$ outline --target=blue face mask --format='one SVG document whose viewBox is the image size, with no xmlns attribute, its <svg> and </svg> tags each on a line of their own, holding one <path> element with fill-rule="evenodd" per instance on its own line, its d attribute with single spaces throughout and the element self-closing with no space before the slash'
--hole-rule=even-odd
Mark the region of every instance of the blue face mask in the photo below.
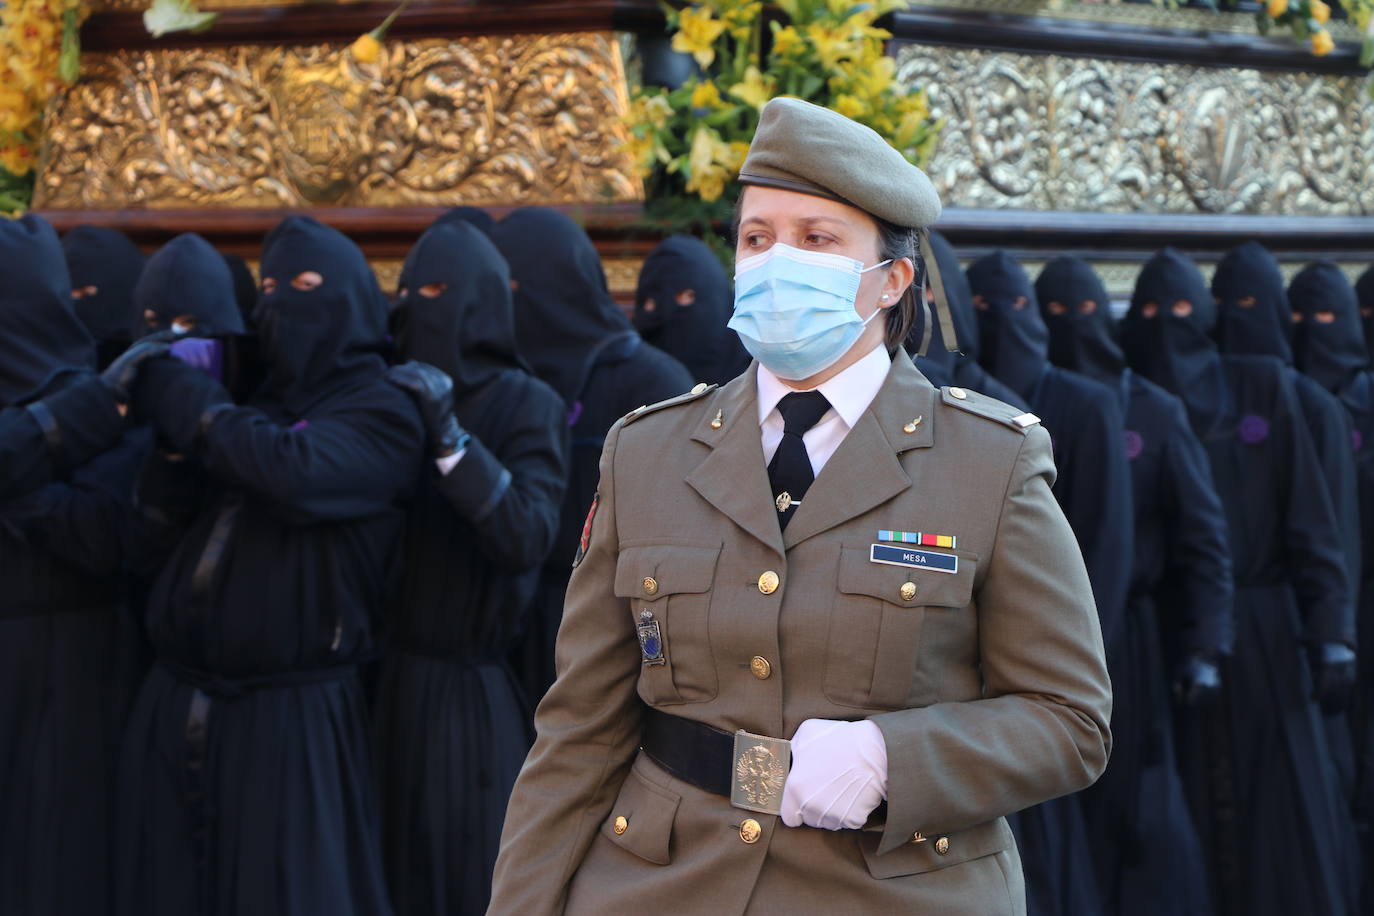
<svg viewBox="0 0 1374 916">
<path fill-rule="evenodd" d="M 878 309 L 867 319 L 860 319 L 854 307 L 862 274 L 891 263 L 890 259 L 865 269 L 862 262 L 842 255 L 807 251 L 776 243 L 766 251 L 737 262 L 735 277 L 735 308 L 728 327 L 737 332 L 747 351 L 779 378 L 790 380 L 806 379 L 837 363 L 859 338 L 869 321 L 886 310 Z"/>
</svg>

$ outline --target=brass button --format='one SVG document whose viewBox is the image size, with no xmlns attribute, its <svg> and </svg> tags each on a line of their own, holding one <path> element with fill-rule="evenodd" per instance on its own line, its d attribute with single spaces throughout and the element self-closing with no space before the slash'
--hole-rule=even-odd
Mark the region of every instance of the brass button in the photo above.
<svg viewBox="0 0 1374 916">
<path fill-rule="evenodd" d="M 901 598 L 905 601 L 912 601 L 917 596 L 917 586 L 911 582 L 906 582 L 901 585 L 899 591 Z"/>
<path fill-rule="evenodd" d="M 739 830 L 739 834 L 742 841 L 747 844 L 754 844 L 759 840 L 762 831 L 759 822 L 754 819 L 750 818 L 744 820 L 740 825 Z"/>
<path fill-rule="evenodd" d="M 699 395 L 707 390 L 709 384 L 702 382 L 695 385 L 691 390 L 691 395 Z"/>
<path fill-rule="evenodd" d="M 617 816 L 615 819 L 613 828 L 615 833 L 618 835 L 622 835 L 628 830 L 628 821 L 626 817 L 622 816 Z"/>
<path fill-rule="evenodd" d="M 645 577 L 642 583 L 643 589 L 646 594 L 651 596 L 656 595 L 659 590 L 659 585 L 655 578 L 651 577 Z"/>
<path fill-rule="evenodd" d="M 761 574 L 758 579 L 758 588 L 761 593 L 765 595 L 771 595 L 776 591 L 780 583 L 780 579 L 776 572 L 769 570 Z"/>
<path fill-rule="evenodd" d="M 950 387 L 948 390 L 951 396 L 957 399 L 962 400 L 967 398 L 967 392 L 960 387 Z"/>
<path fill-rule="evenodd" d="M 761 656 L 755 655 L 750 662 L 750 669 L 752 674 L 760 680 L 768 679 L 771 674 L 771 666 L 768 660 Z"/>
<path fill-rule="evenodd" d="M 950 850 L 950 842 L 948 837 L 941 836 L 935 841 L 935 850 L 938 855 L 943 856 L 948 854 Z"/>
</svg>

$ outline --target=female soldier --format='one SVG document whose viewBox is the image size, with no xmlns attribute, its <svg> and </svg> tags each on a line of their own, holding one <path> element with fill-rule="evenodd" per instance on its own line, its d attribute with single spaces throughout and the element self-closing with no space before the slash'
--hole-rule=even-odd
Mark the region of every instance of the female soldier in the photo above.
<svg viewBox="0 0 1374 916">
<path fill-rule="evenodd" d="M 1024 913 L 1020 861 L 1003 815 L 1091 784 L 1107 762 L 1110 695 L 1092 594 L 1075 540 L 1054 500 L 1049 438 L 1034 418 L 959 388 L 933 389 L 898 350 L 913 321 L 914 229 L 933 223 L 940 206 L 929 180 L 868 128 L 796 99 L 768 102 L 743 169 L 733 326 L 759 364 L 730 383 L 634 411 L 612 427 L 603 452 L 599 496 L 587 518 L 558 641 L 558 679 L 537 712 L 538 737 L 508 809 L 491 913 L 614 912 L 666 904 L 675 912 L 855 912 Z"/>
</svg>

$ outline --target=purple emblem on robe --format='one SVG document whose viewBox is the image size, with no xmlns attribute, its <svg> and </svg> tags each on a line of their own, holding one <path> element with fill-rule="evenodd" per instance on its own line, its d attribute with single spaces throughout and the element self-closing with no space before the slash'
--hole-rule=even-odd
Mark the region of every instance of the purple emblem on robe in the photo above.
<svg viewBox="0 0 1374 916">
<path fill-rule="evenodd" d="M 308 427 L 309 423 L 308 419 L 301 419 L 295 423 L 290 427 L 291 431 L 300 431 Z"/>
<path fill-rule="evenodd" d="M 1363 444 L 1363 440 L 1362 433 L 1357 429 L 1352 431 L 1352 440 L 1353 448 L 1356 452 L 1362 450 Z"/>
<path fill-rule="evenodd" d="M 1258 444 L 1264 442 L 1268 437 L 1270 429 L 1269 421 L 1265 418 L 1257 415 L 1247 415 L 1241 421 L 1239 428 L 1239 437 L 1245 444 Z"/>
<path fill-rule="evenodd" d="M 1143 438 L 1139 432 L 1129 429 L 1124 431 L 1124 442 L 1126 455 L 1129 460 L 1134 460 L 1142 453 L 1144 445 Z"/>
</svg>

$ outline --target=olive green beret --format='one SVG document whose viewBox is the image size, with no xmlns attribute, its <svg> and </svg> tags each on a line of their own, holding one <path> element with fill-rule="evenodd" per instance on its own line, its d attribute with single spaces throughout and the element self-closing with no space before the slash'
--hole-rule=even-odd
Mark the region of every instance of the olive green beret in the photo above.
<svg viewBox="0 0 1374 916">
<path fill-rule="evenodd" d="M 932 225 L 942 212 L 939 197 L 927 175 L 886 142 L 877 132 L 833 111 L 795 98 L 779 97 L 768 101 L 761 112 L 760 122 L 738 177 L 742 184 L 781 188 L 842 201 L 898 226 L 920 228 Z"/>
</svg>

